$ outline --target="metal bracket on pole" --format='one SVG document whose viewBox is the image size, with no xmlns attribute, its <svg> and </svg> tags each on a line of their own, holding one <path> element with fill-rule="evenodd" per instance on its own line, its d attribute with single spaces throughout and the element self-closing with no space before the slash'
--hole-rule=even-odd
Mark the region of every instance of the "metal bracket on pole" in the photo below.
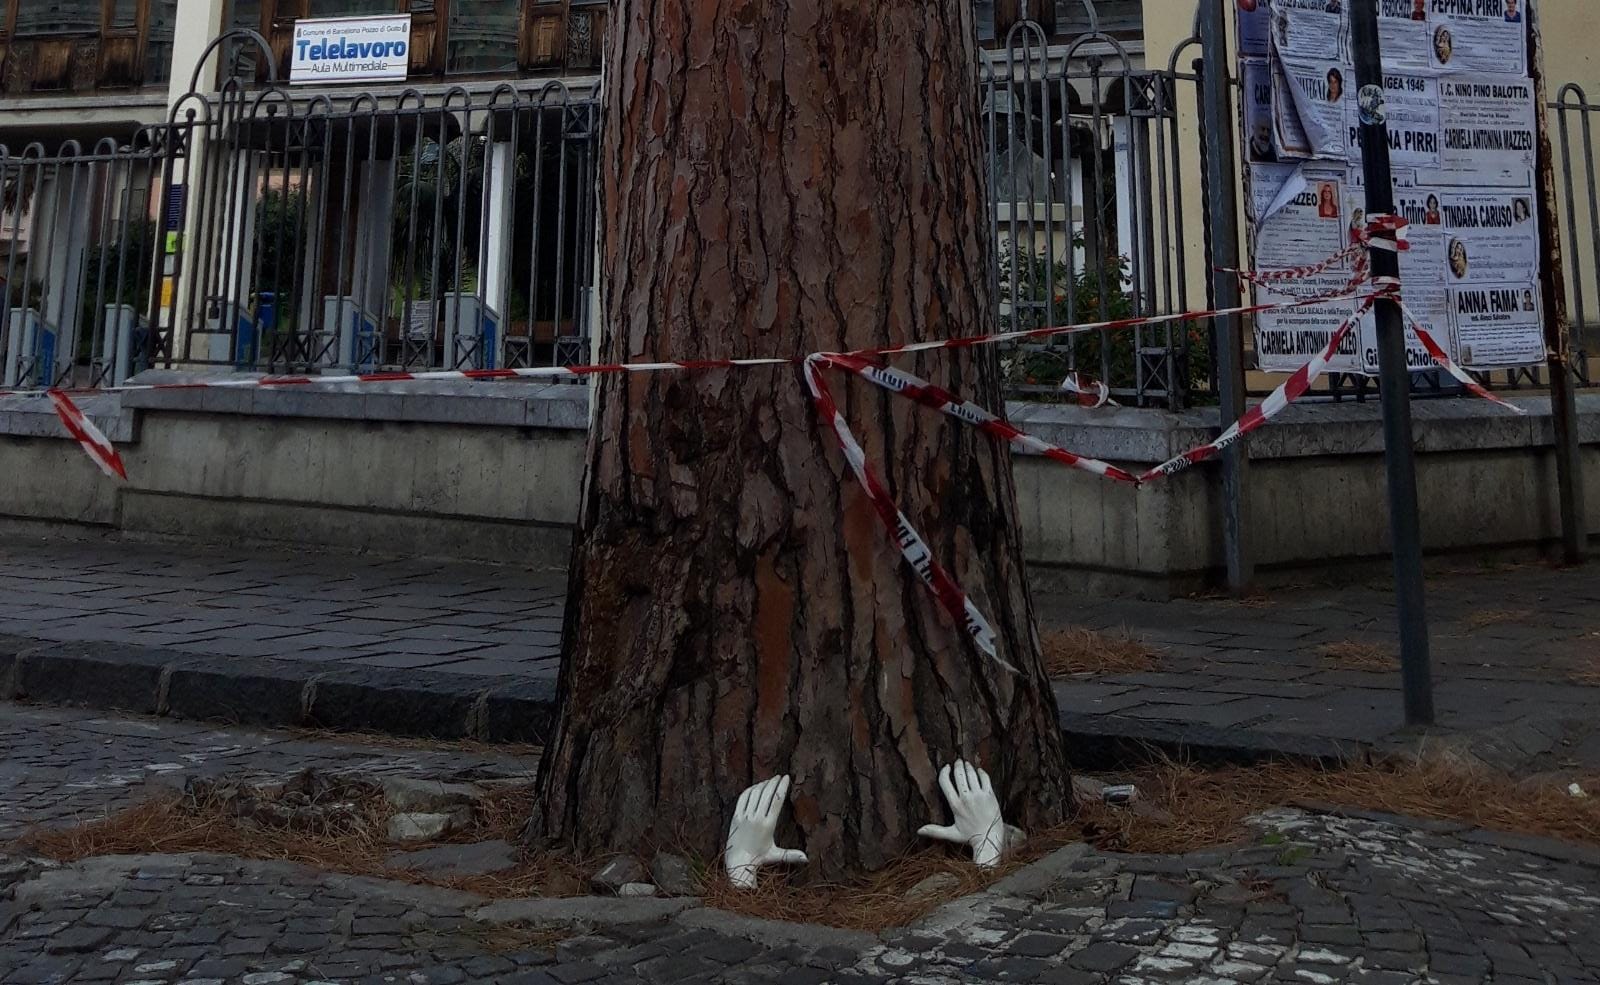
<svg viewBox="0 0 1600 985">
<path fill-rule="evenodd" d="M 1380 382 L 1397 604 L 1400 626 L 1403 690 L 1407 724 L 1432 725 L 1435 719 L 1428 628 L 1426 622 L 1421 538 L 1404 321 L 1397 302 L 1385 297 L 1376 304 Z M 1351 9 L 1352 43 L 1361 109 L 1361 146 L 1368 217 L 1394 214 L 1394 198 L 1388 134 L 1383 108 L 1383 74 L 1379 36 L 1377 0 L 1354 0 Z M 1378 281 L 1397 282 L 1399 275 L 1398 252 L 1376 248 L 1369 251 L 1372 276 Z"/>
<path fill-rule="evenodd" d="M 1205 155 L 1214 304 L 1219 309 L 1239 307 L 1241 294 L 1237 278 L 1216 268 L 1240 267 L 1236 218 L 1238 214 L 1235 134 L 1224 0 L 1200 0 L 1199 23 L 1203 62 L 1203 91 Z M 1224 553 L 1229 591 L 1242 595 L 1254 580 L 1254 564 L 1248 547 L 1248 443 L 1236 441 L 1222 455 Z M 1246 412 L 1241 319 L 1236 315 L 1215 318 L 1216 354 L 1220 425 L 1225 430 Z"/>
</svg>

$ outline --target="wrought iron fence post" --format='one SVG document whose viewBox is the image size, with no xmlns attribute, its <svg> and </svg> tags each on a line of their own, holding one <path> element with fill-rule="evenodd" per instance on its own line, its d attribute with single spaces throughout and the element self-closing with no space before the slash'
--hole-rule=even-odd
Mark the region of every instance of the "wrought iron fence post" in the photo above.
<svg viewBox="0 0 1600 985">
<path fill-rule="evenodd" d="M 1221 269 L 1239 267 L 1239 248 L 1235 218 L 1238 212 L 1231 82 L 1223 0 L 1200 0 L 1200 21 L 1203 62 L 1201 100 L 1204 110 L 1206 171 L 1212 270 L 1211 274 L 1216 307 L 1220 309 L 1238 307 L 1241 294 L 1236 276 Z M 1240 594 L 1253 582 L 1254 566 L 1248 543 L 1248 443 L 1236 441 L 1222 455 L 1223 517 L 1224 550 L 1229 590 Z M 1241 320 L 1237 315 L 1215 318 L 1216 353 L 1220 425 L 1225 430 L 1242 416 L 1246 410 Z"/>
<path fill-rule="evenodd" d="M 1569 326 L 1556 201 L 1553 152 L 1550 134 L 1539 3 L 1527 4 L 1528 59 L 1535 95 L 1538 154 L 1537 194 L 1543 264 L 1544 327 L 1554 429 L 1558 489 L 1564 560 L 1571 565 L 1583 562 L 1587 556 L 1587 535 L 1579 428 Z"/>
</svg>

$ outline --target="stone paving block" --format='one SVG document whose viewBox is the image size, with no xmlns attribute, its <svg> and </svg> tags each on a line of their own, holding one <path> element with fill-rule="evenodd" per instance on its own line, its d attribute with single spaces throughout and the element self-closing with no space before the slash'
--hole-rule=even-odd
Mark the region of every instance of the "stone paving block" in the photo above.
<svg viewBox="0 0 1600 985">
<path fill-rule="evenodd" d="M 550 738 L 555 720 L 557 688 L 554 675 L 544 678 L 503 682 L 489 691 L 483 709 L 481 738 L 493 741 L 542 744 Z"/>
<path fill-rule="evenodd" d="M 107 644 L 38 645 L 19 654 L 14 667 L 14 693 L 29 700 L 90 706 L 150 715 L 157 710 L 163 668 L 179 661 L 180 657 L 172 652 Z"/>
<path fill-rule="evenodd" d="M 166 711 L 174 716 L 197 719 L 216 719 L 246 724 L 281 725 L 302 721 L 302 699 L 307 677 L 304 667 L 287 661 L 255 660 L 243 665 L 238 661 L 216 662 L 204 658 L 176 663 L 169 678 L 166 696 Z"/>
<path fill-rule="evenodd" d="M 319 676 L 315 682 L 307 718 L 322 726 L 357 731 L 370 731 L 438 738 L 462 738 L 471 736 L 470 722 L 476 703 L 487 689 L 483 682 L 467 677 L 452 677 L 418 671 L 399 679 L 378 669 L 365 670 L 345 667 Z"/>
</svg>

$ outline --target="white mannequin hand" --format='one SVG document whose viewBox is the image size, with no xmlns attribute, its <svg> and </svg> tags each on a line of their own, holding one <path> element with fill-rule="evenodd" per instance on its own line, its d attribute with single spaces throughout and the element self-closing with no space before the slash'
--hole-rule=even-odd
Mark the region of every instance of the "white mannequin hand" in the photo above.
<svg viewBox="0 0 1600 985">
<path fill-rule="evenodd" d="M 944 767 L 939 773 L 939 783 L 952 811 L 954 823 L 950 825 L 924 825 L 918 832 L 920 836 L 969 845 L 972 849 L 974 862 L 981 867 L 994 867 L 1017 836 L 1010 835 L 1002 819 L 999 803 L 993 792 L 990 778 L 986 772 L 962 760 Z"/>
<path fill-rule="evenodd" d="M 733 885 L 742 889 L 754 888 L 757 883 L 757 869 L 769 864 L 805 864 L 809 860 L 803 851 L 775 847 L 774 833 L 790 787 L 790 777 L 785 775 L 754 784 L 740 795 L 729 829 L 724 858 L 726 871 Z"/>
</svg>

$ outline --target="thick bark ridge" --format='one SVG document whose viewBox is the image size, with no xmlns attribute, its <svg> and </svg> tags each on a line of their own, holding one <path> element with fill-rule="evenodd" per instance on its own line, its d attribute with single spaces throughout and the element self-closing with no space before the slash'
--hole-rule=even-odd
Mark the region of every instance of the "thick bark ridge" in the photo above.
<svg viewBox="0 0 1600 985">
<path fill-rule="evenodd" d="M 757 779 L 793 774 L 792 808 L 779 841 L 810 852 L 812 875 L 878 868 L 916 846 L 918 825 L 948 819 L 935 777 L 941 763 L 968 756 L 992 772 L 1009 821 L 1031 828 L 1060 822 L 1071 802 L 1053 695 L 1041 665 L 1024 570 L 1008 450 L 975 431 L 857 380 L 829 377 L 843 410 L 900 506 L 999 631 L 1001 655 L 1023 672 L 1014 676 L 983 657 L 905 565 L 813 411 L 797 368 L 606 376 L 600 381 L 573 557 L 556 733 L 545 754 L 531 838 L 589 853 L 672 847 L 713 858 L 739 792 Z M 747 0 L 624 0 L 614 6 L 602 167 L 606 312 L 602 362 L 799 355 L 985 332 L 993 327 L 973 23 L 968 0 L 751 2 Z M 1002 398 L 992 350 L 901 359 L 902 366 L 995 408 Z"/>
</svg>

